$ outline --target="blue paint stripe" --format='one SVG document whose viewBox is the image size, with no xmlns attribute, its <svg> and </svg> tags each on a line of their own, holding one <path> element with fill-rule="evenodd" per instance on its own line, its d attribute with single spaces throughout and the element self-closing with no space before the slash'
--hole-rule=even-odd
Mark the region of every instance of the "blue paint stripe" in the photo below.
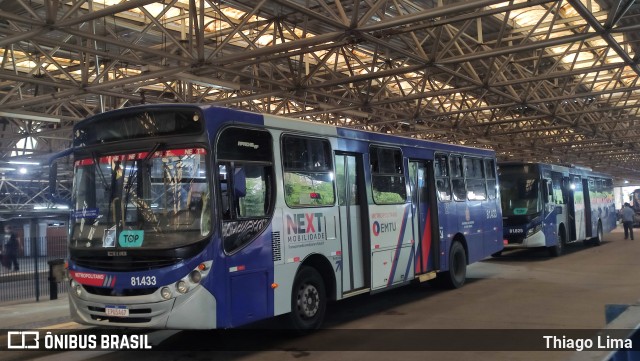
<svg viewBox="0 0 640 361">
<path fill-rule="evenodd" d="M 394 255 L 394 259 L 392 261 L 392 266 L 390 274 L 388 280 L 387 286 L 390 286 L 393 282 L 399 258 L 401 247 L 403 241 L 406 228 L 409 206 L 405 205 L 405 208 L 400 233 L 397 242 L 396 250 Z"/>
<path fill-rule="evenodd" d="M 411 268 L 413 261 L 415 252 L 414 251 L 413 247 L 411 247 L 410 255 L 408 260 L 405 272 L 405 281 L 407 280 L 410 273 Z"/>
</svg>

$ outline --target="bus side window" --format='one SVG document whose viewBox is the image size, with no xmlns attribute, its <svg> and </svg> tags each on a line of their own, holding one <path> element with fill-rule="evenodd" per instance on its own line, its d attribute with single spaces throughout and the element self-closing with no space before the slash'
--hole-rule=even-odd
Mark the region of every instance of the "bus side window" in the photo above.
<svg viewBox="0 0 640 361">
<path fill-rule="evenodd" d="M 556 204 L 564 204 L 565 202 L 563 195 L 562 186 L 562 178 L 561 174 L 553 172 L 552 173 L 552 178 L 551 182 L 550 191 L 553 195 L 553 199 Z"/>
<path fill-rule="evenodd" d="M 543 195 L 543 199 L 544 203 L 554 202 L 553 197 L 553 189 L 552 184 L 550 180 L 544 179 L 543 182 L 543 187 L 542 191 Z"/>
<path fill-rule="evenodd" d="M 284 192 L 286 204 L 291 208 L 300 207 L 333 206 L 335 202 L 333 164 L 331 154 L 331 145 L 327 139 L 305 137 L 294 135 L 284 135 L 281 142 L 284 179 Z"/>
<path fill-rule="evenodd" d="M 273 210 L 273 202 L 275 190 L 273 172 L 273 162 L 272 139 L 270 133 L 263 130 L 235 127 L 229 127 L 220 132 L 215 149 L 218 155 L 217 171 L 219 191 L 219 209 L 221 213 L 222 222 L 221 235 L 223 243 L 223 248 L 226 253 L 234 253 L 250 243 L 267 227 L 269 217 Z"/>
<path fill-rule="evenodd" d="M 451 198 L 451 192 L 450 187 L 448 182 L 447 181 L 446 183 L 444 179 L 439 179 L 436 181 L 437 187 L 437 189 L 440 200 L 449 201 Z"/>
<path fill-rule="evenodd" d="M 442 201 L 450 201 L 452 196 L 451 191 L 449 172 L 448 165 L 448 156 L 444 154 L 435 154 L 434 168 L 436 179 L 436 187 L 438 198 Z"/>
<path fill-rule="evenodd" d="M 218 174 L 220 185 L 220 190 L 222 210 L 222 217 L 225 221 L 231 219 L 230 205 L 229 196 L 230 198 L 230 193 L 228 189 L 227 175 L 226 166 L 221 164 L 218 168 L 219 170 Z"/>
<path fill-rule="evenodd" d="M 485 172 L 487 184 L 487 193 L 488 199 L 496 199 L 497 195 L 497 184 L 495 172 L 495 164 L 493 159 L 485 159 Z"/>
<path fill-rule="evenodd" d="M 463 171 L 462 156 L 450 156 L 450 170 L 451 174 L 454 200 L 459 201 L 465 201 L 467 198 L 467 193 Z"/>
<path fill-rule="evenodd" d="M 372 191 L 373 199 L 376 204 L 400 204 L 406 202 L 406 191 L 402 152 L 398 149 L 370 146 L 370 162 L 372 178 Z"/>
<path fill-rule="evenodd" d="M 486 191 L 486 182 L 483 167 L 483 162 L 481 158 L 465 157 L 463 159 L 466 185 L 467 189 L 467 198 L 470 200 L 486 200 L 487 196 Z"/>
</svg>

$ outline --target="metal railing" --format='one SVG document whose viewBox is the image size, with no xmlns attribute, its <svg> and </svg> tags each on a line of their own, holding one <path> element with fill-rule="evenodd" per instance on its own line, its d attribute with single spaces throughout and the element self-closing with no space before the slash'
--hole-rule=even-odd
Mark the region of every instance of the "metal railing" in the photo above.
<svg viewBox="0 0 640 361">
<path fill-rule="evenodd" d="M 37 237 L 23 240 L 22 247 L 17 258 L 19 270 L 7 269 L 4 265 L 0 267 L 0 302 L 23 301 L 36 301 L 51 299 L 52 291 L 56 293 L 66 293 L 68 289 L 68 283 L 64 281 L 56 282 L 50 280 L 50 262 L 55 264 L 57 260 L 67 260 L 68 250 L 66 237 Z"/>
</svg>

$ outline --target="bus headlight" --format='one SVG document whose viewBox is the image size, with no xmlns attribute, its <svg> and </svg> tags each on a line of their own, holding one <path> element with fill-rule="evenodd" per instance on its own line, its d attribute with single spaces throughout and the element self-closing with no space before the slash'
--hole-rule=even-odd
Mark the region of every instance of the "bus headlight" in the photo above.
<svg viewBox="0 0 640 361">
<path fill-rule="evenodd" d="M 527 237 L 529 237 L 542 230 L 542 228 L 543 224 L 541 223 L 528 230 L 527 235 Z"/>
<path fill-rule="evenodd" d="M 175 282 L 172 286 L 164 287 L 161 291 L 161 296 L 165 299 L 169 299 L 172 297 L 178 297 L 181 295 L 187 294 L 190 290 L 197 288 L 203 280 L 208 274 L 211 269 L 212 261 L 206 261 L 201 263 L 185 276 L 181 279 Z"/>
<path fill-rule="evenodd" d="M 163 287 L 161 290 L 161 297 L 166 300 L 168 300 L 172 297 L 172 293 L 169 287 Z"/>
<path fill-rule="evenodd" d="M 189 277 L 191 282 L 195 284 L 197 284 L 201 281 L 202 277 L 202 275 L 199 270 L 195 270 L 191 272 Z"/>
<path fill-rule="evenodd" d="M 189 285 L 183 280 L 181 280 L 176 283 L 176 288 L 179 293 L 183 294 L 187 293 L 189 289 Z"/>
<path fill-rule="evenodd" d="M 82 286 L 79 284 L 75 284 L 73 288 L 77 296 L 80 297 L 82 294 Z"/>
</svg>

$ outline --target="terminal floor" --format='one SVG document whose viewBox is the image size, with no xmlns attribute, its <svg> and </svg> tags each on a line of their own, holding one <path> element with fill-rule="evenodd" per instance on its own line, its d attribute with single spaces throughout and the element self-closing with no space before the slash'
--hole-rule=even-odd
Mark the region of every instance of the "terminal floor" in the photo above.
<svg viewBox="0 0 640 361">
<path fill-rule="evenodd" d="M 562 257 L 550 258 L 544 250 L 518 250 L 505 252 L 502 257 L 487 259 L 468 267 L 468 282 L 462 289 L 448 291 L 438 290 L 426 285 L 419 287 L 406 287 L 370 296 L 362 295 L 330 305 L 325 327 L 336 329 L 382 330 L 389 329 L 501 329 L 508 330 L 531 329 L 599 329 L 605 327 L 605 306 L 611 304 L 637 304 L 640 297 L 640 229 L 635 229 L 636 241 L 624 240 L 621 226 L 605 237 L 605 241 L 600 247 L 571 246 Z M 323 360 L 426 360 L 567 360 L 574 353 L 567 351 L 401 351 L 335 351 L 329 346 L 325 351 L 304 351 L 292 350 L 248 352 L 182 351 L 160 353 L 155 351 L 127 353 L 87 353 L 85 359 L 76 354 L 74 359 L 111 360 L 133 357 L 138 361 L 163 359 L 180 360 L 267 360 L 282 361 L 304 359 L 308 361 Z M 68 319 L 68 301 L 63 298 L 55 301 L 43 301 L 36 303 L 0 305 L 0 329 L 37 328 L 80 328 Z M 178 341 L 189 344 L 188 338 L 180 340 L 178 332 Z"/>
</svg>

